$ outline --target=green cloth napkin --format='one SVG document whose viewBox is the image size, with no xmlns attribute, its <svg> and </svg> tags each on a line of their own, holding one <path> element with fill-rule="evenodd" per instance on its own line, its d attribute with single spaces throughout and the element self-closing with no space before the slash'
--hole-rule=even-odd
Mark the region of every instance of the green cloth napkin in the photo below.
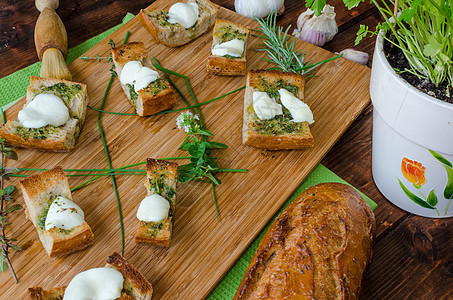
<svg viewBox="0 0 453 300">
<path fill-rule="evenodd" d="M 304 190 L 316 184 L 324 182 L 336 182 L 347 183 L 320 163 L 284 205 L 267 226 L 253 242 L 245 252 L 238 260 L 213 291 L 207 299 L 232 299 L 242 279 L 243 275 L 257 248 L 261 239 L 275 217 Z M 41 63 L 36 63 L 5 77 L 0 80 L 0 106 L 10 105 L 25 95 L 30 76 L 39 76 Z M 134 15 L 129 13 L 124 18 L 122 23 L 99 35 L 90 39 L 79 45 L 70 49 L 66 60 L 68 64 L 73 61 L 98 43 L 103 39 L 134 17 Z M 377 204 L 362 193 L 361 194 L 373 210 L 377 207 Z"/>
</svg>

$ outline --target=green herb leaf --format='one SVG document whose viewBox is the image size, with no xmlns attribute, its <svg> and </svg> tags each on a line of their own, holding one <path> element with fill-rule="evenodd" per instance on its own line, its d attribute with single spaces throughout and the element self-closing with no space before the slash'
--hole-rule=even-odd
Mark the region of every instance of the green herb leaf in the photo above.
<svg viewBox="0 0 453 300">
<path fill-rule="evenodd" d="M 206 143 L 210 146 L 207 148 L 214 149 L 223 149 L 228 147 L 228 146 L 222 143 L 214 142 L 208 142 Z"/>
<path fill-rule="evenodd" d="M 1 256 L 0 254 L 0 272 L 5 272 L 7 269 L 7 263 L 6 265 L 5 259 L 2 254 Z"/>
<path fill-rule="evenodd" d="M 8 213 L 18 210 L 20 210 L 22 207 L 22 205 L 18 204 L 14 204 L 10 206 L 9 206 L 6 211 Z"/>
<path fill-rule="evenodd" d="M 3 152 L 5 156 L 9 158 L 10 159 L 14 160 L 18 160 L 18 157 L 16 152 L 10 149 L 10 150 L 5 151 Z"/>
<path fill-rule="evenodd" d="M 4 191 L 5 191 L 7 195 L 11 195 L 15 189 L 15 187 L 13 186 L 9 186 L 5 188 Z"/>
</svg>

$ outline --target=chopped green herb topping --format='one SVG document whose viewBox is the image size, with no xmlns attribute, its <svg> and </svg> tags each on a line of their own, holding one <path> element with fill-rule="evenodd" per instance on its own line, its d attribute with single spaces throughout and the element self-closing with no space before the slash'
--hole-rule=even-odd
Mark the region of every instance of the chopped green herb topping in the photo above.
<svg viewBox="0 0 453 300">
<path fill-rule="evenodd" d="M 272 119 L 268 120 L 261 120 L 256 115 L 253 109 L 253 105 L 249 106 L 248 111 L 255 114 L 255 120 L 253 124 L 253 130 L 260 134 L 269 135 L 294 134 L 301 134 L 306 130 L 306 126 L 305 122 L 293 122 L 292 117 L 288 109 L 282 105 L 282 115 L 278 115 Z M 278 91 L 281 87 L 285 89 L 297 96 L 298 91 L 298 87 L 285 82 L 283 79 L 273 82 L 269 82 L 260 76 L 257 82 L 257 89 L 266 92 L 270 97 L 275 99 L 278 104 L 282 104 L 280 98 Z"/>
<path fill-rule="evenodd" d="M 168 88 L 166 80 L 162 78 L 157 78 L 156 80 L 152 82 L 147 86 L 146 91 L 147 93 L 151 93 L 153 95 L 157 95 L 159 92 Z"/>
<path fill-rule="evenodd" d="M 51 86 L 44 87 L 40 90 L 43 92 L 54 94 L 63 100 L 67 106 L 71 106 L 70 103 L 72 98 L 78 93 L 82 90 L 82 89 L 81 85 L 77 84 L 68 84 L 61 82 Z"/>
<path fill-rule="evenodd" d="M 30 138 L 34 139 L 43 140 L 47 139 L 50 134 L 54 134 L 55 133 L 64 126 L 64 125 L 56 127 L 57 126 L 50 125 L 46 125 L 46 126 L 38 128 L 29 128 L 22 126 L 17 126 L 16 129 L 16 134 L 20 136 L 22 139 L 26 140 Z"/>
<path fill-rule="evenodd" d="M 216 38 L 220 39 L 222 43 L 235 39 L 235 38 L 241 40 L 245 41 L 247 34 L 239 31 L 238 29 L 234 29 L 231 25 L 226 25 L 218 28 L 216 30 L 215 34 Z"/>
</svg>

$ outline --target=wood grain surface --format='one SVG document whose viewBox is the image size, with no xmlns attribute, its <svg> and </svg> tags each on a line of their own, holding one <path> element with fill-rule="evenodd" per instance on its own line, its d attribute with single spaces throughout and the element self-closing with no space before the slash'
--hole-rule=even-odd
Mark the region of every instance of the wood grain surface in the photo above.
<svg viewBox="0 0 453 300">
<path fill-rule="evenodd" d="M 370 103 L 322 160 L 323 164 L 366 194 L 379 205 L 376 211 L 377 229 L 378 236 L 371 265 L 368 271 L 361 299 L 452 299 L 453 273 L 453 238 L 451 234 L 453 227 L 453 219 L 429 219 L 411 215 L 391 204 L 379 191 L 374 184 L 371 171 L 372 106 Z M 33 38 L 34 25 L 39 14 L 35 8 L 33 0 L 5 0 L 0 2 L 0 78 L 37 61 Z M 77 1 L 62 1 L 57 11 L 68 30 L 69 46 L 72 47 L 120 23 L 126 12 L 137 14 L 140 8 L 148 6 L 152 1 L 146 0 L 127 1 L 117 0 L 79 0 Z M 325 44 L 323 48 L 333 52 L 352 47 L 367 52 L 371 57 L 374 48 L 375 38 L 367 37 L 358 45 L 354 46 L 355 35 L 361 23 L 373 28 L 381 19 L 376 9 L 367 2 L 352 10 L 345 9 L 341 0 L 328 0 L 327 2 L 335 7 L 337 24 L 340 30 L 333 40 Z M 303 1 L 295 0 L 285 0 L 285 14 L 278 18 L 278 25 L 295 27 L 298 15 L 305 10 Z M 234 10 L 234 0 L 212 0 L 216 3 L 230 10 Z M 422 240 L 413 238 L 415 231 L 425 236 Z M 431 256 L 425 256 L 420 249 L 430 249 Z M 13 285 L 12 279 L 7 277 L 5 285 Z M 17 254 L 12 252 L 13 265 Z M 367 66 L 372 66 L 371 58 Z M 24 231 L 17 230 L 19 236 Z M 107 179 L 104 184 L 110 184 Z M 0 299 L 5 299 L 1 294 Z"/>
<path fill-rule="evenodd" d="M 218 176 L 223 182 L 216 192 L 222 221 L 217 222 L 210 185 L 203 183 L 180 184 L 178 188 L 174 236 L 170 249 L 135 245 L 133 239 L 138 223 L 135 214 L 141 200 L 145 196 L 144 176 L 119 177 L 117 181 L 122 207 L 126 236 L 125 256 L 153 283 L 155 299 L 199 299 L 205 297 L 280 207 L 318 163 L 369 102 L 369 68 L 341 58 L 321 66 L 307 82 L 305 90 L 305 100 L 313 110 L 315 121 L 311 128 L 315 141 L 314 148 L 304 151 L 284 151 L 270 152 L 243 146 L 241 140 L 244 90 L 202 108 L 207 127 L 216 135 L 212 140 L 228 144 L 228 149 L 213 153 L 223 168 L 248 168 L 245 174 L 222 173 Z M 31 223 L 20 213 L 13 221 L 15 231 L 11 232 L 21 245 L 31 245 L 26 249 L 13 255 L 16 271 L 21 279 L 17 286 L 9 284 L 9 273 L 1 274 L 0 292 L 6 297 L 18 296 L 23 297 L 28 287 L 38 285 L 48 288 L 68 284 L 71 278 L 81 271 L 102 265 L 108 255 L 121 249 L 119 225 L 114 193 L 109 178 L 104 178 L 74 193 L 74 199 L 84 209 L 87 221 L 95 235 L 95 244 L 87 250 L 61 259 L 48 259 Z M 185 155 L 177 149 L 185 136 L 175 125 L 176 113 L 143 118 L 113 115 L 103 115 L 102 123 L 114 168 L 141 161 L 148 157 L 158 158 Z M 151 55 L 156 57 L 165 67 L 188 76 L 199 101 L 211 99 L 245 85 L 245 77 L 219 77 L 205 72 L 212 41 L 211 31 L 184 47 L 171 48 L 155 43 L 136 17 L 111 36 L 116 43 L 121 43 L 127 31 L 132 32 L 128 41 L 143 41 Z M 107 166 L 96 123 L 97 112 L 90 109 L 75 151 L 68 154 L 43 153 L 30 150 L 18 150 L 20 161 L 10 166 L 49 168 L 59 164 L 65 168 L 102 168 Z M 110 64 L 76 60 L 69 67 L 75 81 L 87 83 L 90 105 L 99 108 L 110 74 Z M 116 78 L 107 99 L 105 110 L 119 112 L 132 111 Z M 299 40 L 296 48 L 307 50 L 307 60 L 319 61 L 335 56 L 331 53 Z M 218 17 L 254 27 L 257 22 L 220 7 Z M 247 57 L 247 69 L 268 68 L 270 64 L 262 60 L 263 52 L 249 51 Z M 90 56 L 110 54 L 107 38 L 84 55 Z M 23 101 L 7 111 L 7 119 L 13 118 L 22 107 Z M 152 4 L 154 9 L 167 9 L 173 3 L 161 0 Z M 260 38 L 250 37 L 248 49 L 259 48 Z M 184 93 L 189 94 L 183 80 L 175 79 Z M 70 179 L 71 186 L 75 186 L 84 179 Z M 350 89 L 338 88 L 338 84 L 354 86 Z M 178 97 L 178 107 L 184 107 L 182 99 Z"/>
</svg>

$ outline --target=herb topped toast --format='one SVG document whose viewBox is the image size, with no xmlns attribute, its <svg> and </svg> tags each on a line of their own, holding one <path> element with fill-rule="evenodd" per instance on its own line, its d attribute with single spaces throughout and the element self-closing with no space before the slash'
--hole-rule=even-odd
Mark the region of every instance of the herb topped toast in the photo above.
<svg viewBox="0 0 453 300">
<path fill-rule="evenodd" d="M 195 3 L 199 6 L 198 14 L 198 18 L 195 24 L 189 28 L 185 28 L 178 23 L 173 24 L 168 22 L 168 12 L 161 10 L 153 10 L 149 7 L 140 11 L 139 16 L 141 23 L 157 42 L 164 44 L 169 47 L 177 47 L 189 43 L 209 30 L 214 25 L 218 11 L 214 4 L 207 0 L 188 0 L 187 3 Z"/>
<path fill-rule="evenodd" d="M 150 83 L 145 88 L 135 91 L 134 84 L 121 84 L 122 87 L 131 105 L 135 108 L 136 112 L 139 116 L 148 116 L 161 111 L 169 109 L 175 105 L 176 101 L 174 94 L 174 92 L 169 83 L 164 77 L 159 76 L 159 77 Z M 112 49 L 112 57 L 119 79 L 124 66 L 129 62 L 134 61 L 138 61 L 145 67 L 151 68 L 152 70 L 157 72 L 153 66 L 150 60 L 144 44 L 140 42 L 130 42 L 132 43 L 123 44 Z"/>
<path fill-rule="evenodd" d="M 70 229 L 63 229 L 58 227 L 54 227 L 46 230 L 48 213 L 53 202 L 60 196 L 72 201 L 72 197 L 67 178 L 62 168 L 58 166 L 54 168 L 26 178 L 20 181 L 20 184 L 26 205 L 25 213 L 36 228 L 39 237 L 45 249 L 50 257 L 66 255 L 85 248 L 93 244 L 94 236 L 90 226 L 84 221 L 79 225 Z"/>
<path fill-rule="evenodd" d="M 69 118 L 67 122 L 60 126 L 48 125 L 38 128 L 27 128 L 18 120 L 9 121 L 0 128 L 0 138 L 5 139 L 8 144 L 20 147 L 49 151 L 66 152 L 73 149 L 84 124 L 88 102 L 87 89 L 85 84 L 58 79 L 45 78 L 30 76 L 30 84 L 27 91 L 25 108 L 33 101 L 35 97 L 41 94 L 50 94 L 60 97 L 69 112 Z"/>
<path fill-rule="evenodd" d="M 271 70 L 253 70 L 248 72 L 244 102 L 243 129 L 243 144 L 259 148 L 272 150 L 295 149 L 303 149 L 310 148 L 314 145 L 314 140 L 310 130 L 308 122 L 294 122 L 290 112 L 282 103 L 280 97 L 279 90 L 284 89 L 301 101 L 304 99 L 304 90 L 305 76 L 294 73 Z M 253 98 L 254 92 L 265 92 L 271 99 L 275 99 L 276 104 L 281 106 L 282 113 L 270 119 L 260 119 L 255 111 L 253 103 Z"/>
<path fill-rule="evenodd" d="M 229 21 L 217 19 L 213 31 L 213 39 L 212 48 L 226 42 L 236 39 L 244 42 L 243 53 L 239 56 L 233 56 L 226 54 L 221 56 L 212 54 L 208 57 L 207 70 L 215 74 L 222 75 L 244 75 L 246 70 L 246 54 L 247 42 L 249 35 L 249 30 L 247 27 L 239 25 Z"/>
<path fill-rule="evenodd" d="M 170 245 L 176 205 L 176 195 L 177 173 L 178 165 L 174 162 L 152 159 L 147 159 L 147 164 L 146 168 L 147 172 L 147 176 L 145 184 L 148 197 L 156 193 L 166 199 L 169 203 L 168 217 L 160 222 L 150 222 L 140 221 L 138 231 L 135 237 L 135 241 L 138 243 L 144 243 L 155 244 L 168 247 Z"/>
<path fill-rule="evenodd" d="M 153 288 L 152 286 L 141 273 L 120 254 L 115 252 L 109 256 L 105 267 L 109 268 L 113 268 L 120 272 L 124 279 L 120 298 L 116 298 L 119 300 L 149 300 L 152 298 Z M 64 299 L 66 287 L 60 287 L 49 290 L 45 290 L 40 287 L 29 288 L 29 295 L 32 300 L 55 300 Z"/>
</svg>

